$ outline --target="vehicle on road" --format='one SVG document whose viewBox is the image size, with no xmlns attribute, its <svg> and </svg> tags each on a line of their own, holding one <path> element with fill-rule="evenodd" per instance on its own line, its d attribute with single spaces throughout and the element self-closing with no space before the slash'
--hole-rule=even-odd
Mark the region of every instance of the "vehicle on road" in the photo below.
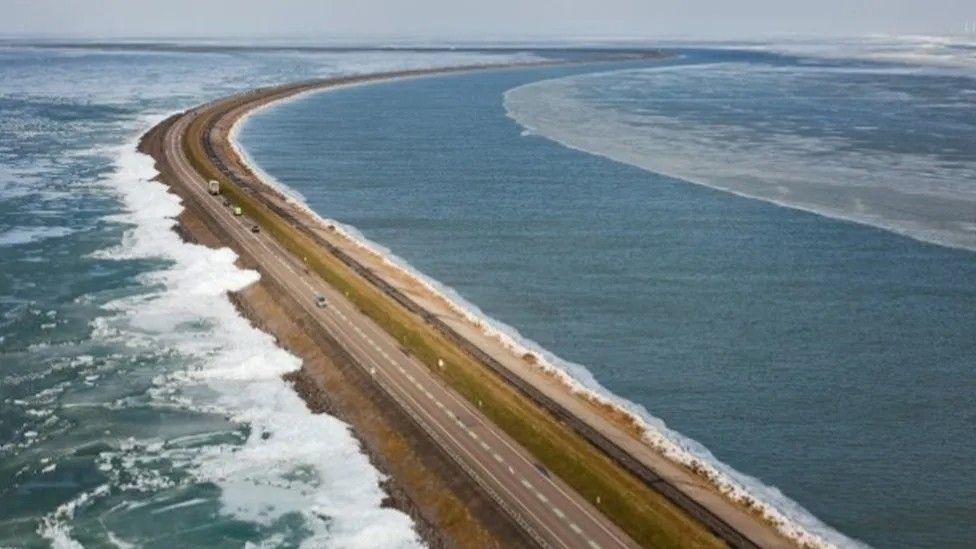
<svg viewBox="0 0 976 549">
<path fill-rule="evenodd" d="M 222 202 L 225 207 L 230 206 L 230 200 L 225 198 Z"/>
<path fill-rule="evenodd" d="M 250 231 L 253 233 L 259 233 L 260 231 L 260 227 L 257 225 L 255 224 L 251 226 Z"/>
<path fill-rule="evenodd" d="M 319 294 L 318 293 L 315 297 L 315 302 L 317 307 L 321 308 L 325 308 L 328 304 L 326 299 L 324 295 Z"/>
<path fill-rule="evenodd" d="M 220 185 L 218 181 L 214 180 L 208 180 L 208 192 L 212 195 L 216 195 L 220 194 Z"/>
<path fill-rule="evenodd" d="M 233 210 L 233 215 L 236 216 L 242 216 L 243 214 L 242 208 L 239 206 L 235 206 Z"/>
</svg>

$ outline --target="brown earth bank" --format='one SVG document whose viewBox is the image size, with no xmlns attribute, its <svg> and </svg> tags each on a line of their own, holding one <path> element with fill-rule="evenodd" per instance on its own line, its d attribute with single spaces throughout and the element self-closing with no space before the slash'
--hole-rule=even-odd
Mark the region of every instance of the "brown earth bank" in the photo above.
<svg viewBox="0 0 976 549">
<path fill-rule="evenodd" d="M 489 67 L 464 67 L 320 80 L 257 90 L 195 108 L 197 133 L 188 138 L 211 165 L 201 172 L 217 178 L 234 190 L 236 199 L 258 205 L 280 220 L 282 231 L 298 231 L 321 247 L 314 252 L 332 256 L 364 284 L 380 291 L 401 314 L 413 315 L 439 345 L 453 347 L 456 359 L 483 371 L 470 376 L 505 393 L 499 401 L 544 415 L 554 426 L 545 431 L 563 438 L 568 431 L 592 446 L 578 455 L 608 468 L 609 486 L 628 486 L 616 495 L 618 503 L 637 497 L 648 503 L 642 512 L 658 517 L 659 525 L 619 524 L 646 546 L 714 545 L 716 541 L 738 547 L 784 547 L 794 545 L 751 510 L 725 499 L 707 480 L 662 456 L 641 439 L 641 427 L 620 410 L 572 390 L 556 375 L 539 367 L 534 356 L 514 353 L 450 307 L 446 300 L 291 201 L 257 177 L 235 151 L 229 137 L 237 120 L 258 107 L 303 92 L 385 78 L 404 77 Z M 391 502 L 415 518 L 420 532 L 433 545 L 462 546 L 517 546 L 533 542 L 453 460 L 382 392 L 329 335 L 314 325 L 290 295 L 274 285 L 255 259 L 238 250 L 242 265 L 262 272 L 261 282 L 232 296 L 239 309 L 258 326 L 278 338 L 279 343 L 304 360 L 303 369 L 288 377 L 313 411 L 328 411 L 350 423 L 376 467 L 391 476 L 386 486 Z M 162 180 L 184 199 L 185 212 L 180 217 L 180 231 L 186 237 L 213 247 L 230 242 L 220 225 L 198 207 L 168 166 L 161 141 L 178 115 L 147 133 L 139 149 L 155 157 Z M 662 524 L 674 526 L 669 537 L 661 538 L 653 530 Z M 600 508 L 600 492 L 587 492 L 583 486 L 582 495 Z M 603 491 L 602 509 L 613 495 Z M 531 441 L 524 438 L 519 440 L 534 452 Z M 478 386 L 464 396 L 481 395 Z M 505 419 L 505 410 L 497 411 L 497 418 Z"/>
<path fill-rule="evenodd" d="M 263 276 L 258 282 L 229 296 L 239 311 L 256 327 L 274 336 L 280 346 L 303 360 L 302 368 L 286 376 L 313 413 L 329 413 L 348 423 L 373 465 L 387 476 L 382 487 L 389 495 L 385 504 L 407 513 L 414 521 L 419 535 L 430 547 L 528 547 L 533 545 L 521 530 L 485 496 L 475 484 L 412 422 L 396 410 L 397 406 L 368 380 L 360 368 L 353 366 L 343 350 L 321 330 L 306 329 L 303 311 Z M 179 186 L 171 183 L 173 176 L 167 165 L 157 162 L 158 179 L 183 199 L 184 210 L 179 217 L 177 231 L 185 241 L 215 248 L 223 247 L 222 230 L 207 218 Z M 161 137 L 169 125 L 164 123 L 147 133 L 140 142 L 139 151 L 160 159 Z M 241 256 L 237 263 L 242 268 L 261 270 L 252 258 Z"/>
</svg>

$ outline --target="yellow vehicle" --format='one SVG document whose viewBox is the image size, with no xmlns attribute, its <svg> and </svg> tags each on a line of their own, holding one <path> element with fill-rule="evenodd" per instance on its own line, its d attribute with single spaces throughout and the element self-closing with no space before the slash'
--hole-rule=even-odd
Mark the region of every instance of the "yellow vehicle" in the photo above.
<svg viewBox="0 0 976 549">
<path fill-rule="evenodd" d="M 233 209 L 233 215 L 236 216 L 242 216 L 243 214 L 242 208 L 239 206 L 235 206 Z"/>
</svg>

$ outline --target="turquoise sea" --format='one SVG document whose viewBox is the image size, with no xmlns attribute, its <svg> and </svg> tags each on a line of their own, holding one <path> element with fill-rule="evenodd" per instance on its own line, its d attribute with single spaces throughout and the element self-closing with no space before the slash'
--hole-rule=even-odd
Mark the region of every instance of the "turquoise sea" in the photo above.
<svg viewBox="0 0 976 549">
<path fill-rule="evenodd" d="M 321 76 L 524 58 L 523 54 L 298 50 L 261 50 L 224 46 L 101 44 L 0 43 L 0 547 L 414 547 L 422 544 L 408 515 L 383 505 L 382 475 L 370 464 L 347 425 L 329 415 L 312 415 L 280 375 L 300 367 L 300 362 L 239 316 L 225 294 L 257 280 L 257 273 L 236 268 L 234 253 L 185 244 L 171 229 L 182 208 L 176 198 L 155 182 L 152 161 L 134 150 L 138 137 L 166 115 L 218 97 L 257 86 Z"/>
</svg>

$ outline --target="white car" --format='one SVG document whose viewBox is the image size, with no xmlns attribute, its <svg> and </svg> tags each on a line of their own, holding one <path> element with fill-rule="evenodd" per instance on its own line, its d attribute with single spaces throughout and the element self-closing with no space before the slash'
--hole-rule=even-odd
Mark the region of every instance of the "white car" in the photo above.
<svg viewBox="0 0 976 549">
<path fill-rule="evenodd" d="M 324 295 L 319 294 L 315 296 L 315 302 L 317 307 L 321 308 L 325 308 L 328 304 L 326 299 Z"/>
</svg>

